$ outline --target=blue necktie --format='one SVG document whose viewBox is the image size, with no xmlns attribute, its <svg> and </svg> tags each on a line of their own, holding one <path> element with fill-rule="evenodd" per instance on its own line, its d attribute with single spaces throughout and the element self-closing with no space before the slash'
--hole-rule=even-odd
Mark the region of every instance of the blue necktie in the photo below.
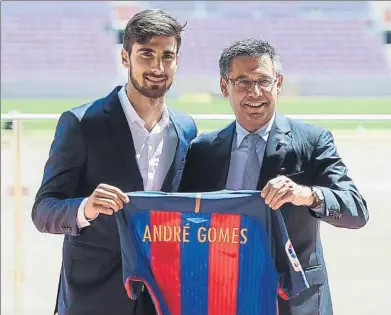
<svg viewBox="0 0 391 315">
<path fill-rule="evenodd" d="M 242 189 L 247 190 L 256 190 L 260 173 L 261 167 L 258 155 L 256 151 L 257 145 L 262 138 L 257 134 L 248 134 L 246 138 L 248 145 L 248 154 L 243 175 L 243 182 Z"/>
</svg>

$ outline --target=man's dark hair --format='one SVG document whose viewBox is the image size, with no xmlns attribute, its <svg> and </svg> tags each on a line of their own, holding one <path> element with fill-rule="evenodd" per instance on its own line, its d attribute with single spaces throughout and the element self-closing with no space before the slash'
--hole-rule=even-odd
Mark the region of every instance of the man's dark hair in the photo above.
<svg viewBox="0 0 391 315">
<path fill-rule="evenodd" d="M 227 76 L 230 71 L 231 71 L 232 61 L 234 57 L 242 56 L 259 57 L 264 55 L 268 55 L 271 59 L 274 67 L 277 74 L 282 74 L 283 72 L 282 64 L 278 53 L 275 48 L 266 41 L 251 38 L 248 39 L 236 41 L 228 47 L 224 49 L 219 60 L 220 76 Z"/>
<path fill-rule="evenodd" d="M 181 34 L 186 24 L 182 26 L 176 19 L 159 9 L 148 9 L 135 14 L 128 23 L 125 29 L 123 39 L 123 48 L 130 53 L 132 46 L 135 42 L 139 44 L 147 43 L 153 36 L 173 36 L 176 38 L 177 46 L 177 52 L 178 54 L 182 39 Z"/>
</svg>

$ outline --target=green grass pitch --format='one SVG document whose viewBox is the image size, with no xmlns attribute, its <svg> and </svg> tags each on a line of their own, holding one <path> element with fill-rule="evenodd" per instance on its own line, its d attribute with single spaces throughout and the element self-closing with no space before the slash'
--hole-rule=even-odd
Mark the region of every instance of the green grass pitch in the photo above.
<svg viewBox="0 0 391 315">
<path fill-rule="evenodd" d="M 336 98 L 308 97 L 306 98 L 280 98 L 278 106 L 278 110 L 283 113 L 288 114 L 391 114 L 391 98 Z M 60 113 L 66 110 L 84 103 L 92 101 L 88 99 L 3 99 L 1 102 L 1 113 L 7 113 L 14 110 L 24 113 Z M 208 103 L 202 102 L 182 102 L 178 100 L 170 99 L 166 103 L 171 107 L 190 114 L 232 114 L 232 110 L 228 102 L 222 99 Z M 308 121 L 334 130 L 363 128 L 370 129 L 391 129 L 391 120 L 365 121 L 328 121 Z M 43 121 L 29 121 L 23 123 L 25 129 L 30 130 L 51 130 L 56 126 L 56 121 Z M 208 130 L 221 127 L 229 123 L 229 121 L 200 121 L 196 121 L 200 130 Z"/>
</svg>

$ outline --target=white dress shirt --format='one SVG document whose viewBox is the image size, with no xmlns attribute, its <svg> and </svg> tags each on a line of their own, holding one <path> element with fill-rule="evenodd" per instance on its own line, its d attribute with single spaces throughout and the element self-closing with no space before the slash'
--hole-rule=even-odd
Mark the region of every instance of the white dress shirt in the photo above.
<svg viewBox="0 0 391 315">
<path fill-rule="evenodd" d="M 246 137 L 250 133 L 245 129 L 236 121 L 236 130 L 233 141 L 231 153 L 231 157 L 228 175 L 226 185 L 226 189 L 233 190 L 238 190 L 242 189 L 243 177 L 246 160 L 247 162 L 248 150 L 248 145 Z M 255 132 L 262 138 L 261 141 L 258 142 L 256 150 L 260 161 L 260 165 L 262 165 L 263 158 L 266 145 L 275 117 L 275 113 L 269 122 L 264 126 Z"/>
<path fill-rule="evenodd" d="M 117 93 L 132 134 L 138 166 L 144 183 L 144 190 L 153 191 L 157 191 L 161 190 L 162 185 L 175 156 L 178 139 L 175 128 L 170 120 L 167 107 L 164 105 L 162 117 L 160 121 L 149 132 L 145 127 L 145 123 L 137 113 L 130 102 L 126 92 L 126 85 Z M 82 201 L 79 207 L 77 218 L 77 224 L 80 229 L 89 225 L 91 220 L 86 219 L 84 213 L 84 208 L 87 198 Z"/>
</svg>

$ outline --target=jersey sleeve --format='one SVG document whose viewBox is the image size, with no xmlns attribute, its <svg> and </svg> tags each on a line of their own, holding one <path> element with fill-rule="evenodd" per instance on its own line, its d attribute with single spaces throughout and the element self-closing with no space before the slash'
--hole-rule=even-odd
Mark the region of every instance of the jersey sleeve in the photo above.
<svg viewBox="0 0 391 315">
<path fill-rule="evenodd" d="M 295 297 L 305 290 L 309 288 L 309 285 L 304 272 L 289 238 L 288 232 L 280 210 L 272 210 L 272 232 L 274 240 L 274 248 L 276 268 L 280 276 L 278 293 L 281 298 L 287 300 Z"/>
</svg>

